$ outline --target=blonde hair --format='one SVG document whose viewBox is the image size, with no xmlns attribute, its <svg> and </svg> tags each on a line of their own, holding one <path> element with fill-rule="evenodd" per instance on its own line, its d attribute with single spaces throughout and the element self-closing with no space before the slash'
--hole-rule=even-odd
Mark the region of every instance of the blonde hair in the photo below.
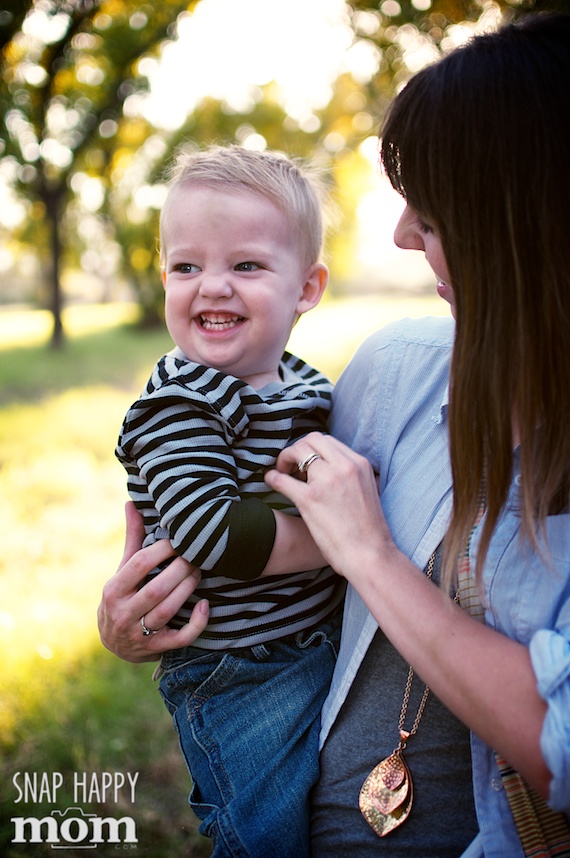
<svg viewBox="0 0 570 858">
<path fill-rule="evenodd" d="M 161 245 L 160 249 L 161 265 L 164 265 L 165 252 L 162 242 L 162 235 L 165 213 L 173 189 L 186 184 L 195 184 L 231 192 L 248 192 L 267 199 L 283 212 L 289 221 L 293 236 L 303 256 L 305 264 L 309 265 L 319 261 L 322 253 L 324 237 L 324 219 L 323 214 L 326 198 L 326 191 L 321 177 L 315 169 L 297 159 L 292 159 L 280 153 L 253 151 L 236 145 L 224 146 L 214 145 L 202 150 L 197 150 L 188 146 L 181 147 L 177 152 L 168 172 L 169 192 L 160 216 Z"/>
</svg>

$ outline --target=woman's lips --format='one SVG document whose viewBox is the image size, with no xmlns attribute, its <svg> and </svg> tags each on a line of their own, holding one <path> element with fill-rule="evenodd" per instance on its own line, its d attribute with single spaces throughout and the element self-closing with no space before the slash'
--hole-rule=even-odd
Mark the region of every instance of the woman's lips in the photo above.
<svg viewBox="0 0 570 858">
<path fill-rule="evenodd" d="M 451 286 L 444 281 L 438 278 L 437 281 L 436 288 L 439 295 L 441 297 L 449 303 L 453 303 L 453 290 Z"/>
</svg>

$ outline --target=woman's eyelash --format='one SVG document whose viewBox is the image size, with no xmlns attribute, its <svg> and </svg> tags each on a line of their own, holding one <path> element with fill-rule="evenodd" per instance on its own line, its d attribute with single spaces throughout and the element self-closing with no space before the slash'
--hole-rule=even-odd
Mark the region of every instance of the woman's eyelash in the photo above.
<svg viewBox="0 0 570 858">
<path fill-rule="evenodd" d="M 433 233 L 433 227 L 428 223 L 418 216 L 417 217 L 417 222 L 419 228 L 422 233 L 427 234 Z"/>
</svg>

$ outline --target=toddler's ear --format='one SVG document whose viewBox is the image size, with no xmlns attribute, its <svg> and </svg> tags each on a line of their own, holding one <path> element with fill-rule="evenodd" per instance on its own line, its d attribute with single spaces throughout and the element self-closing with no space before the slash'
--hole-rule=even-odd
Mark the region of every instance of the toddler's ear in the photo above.
<svg viewBox="0 0 570 858">
<path fill-rule="evenodd" d="M 161 278 L 163 287 L 166 288 L 166 272 L 164 268 L 161 268 Z"/>
<path fill-rule="evenodd" d="M 300 299 L 297 306 L 297 313 L 300 315 L 315 307 L 319 302 L 323 294 L 327 284 L 329 274 L 327 266 L 322 263 L 314 263 L 307 271 L 305 275 L 305 281 Z"/>
</svg>

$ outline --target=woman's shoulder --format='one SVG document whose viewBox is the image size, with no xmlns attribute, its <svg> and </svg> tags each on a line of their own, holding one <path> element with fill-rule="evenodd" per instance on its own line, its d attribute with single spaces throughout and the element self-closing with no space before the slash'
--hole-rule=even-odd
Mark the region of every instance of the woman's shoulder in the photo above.
<svg viewBox="0 0 570 858">
<path fill-rule="evenodd" d="M 455 321 L 451 316 L 431 317 L 404 318 L 388 324 L 374 333 L 362 345 L 372 351 L 385 348 L 397 343 L 418 347 L 452 349 L 455 332 Z"/>
<path fill-rule="evenodd" d="M 455 323 L 452 317 L 423 317 L 421 318 L 404 318 L 386 325 L 368 337 L 357 350 L 347 369 L 352 372 L 365 366 L 370 370 L 374 367 L 378 372 L 384 374 L 391 367 L 394 373 L 411 366 L 419 367 L 434 366 L 448 367 L 455 334 Z"/>
<path fill-rule="evenodd" d="M 361 345 L 340 377 L 333 394 L 333 420 L 342 424 L 359 420 L 367 422 L 371 413 L 386 415 L 386 420 L 395 411 L 402 416 L 426 408 L 435 416 L 441 406 L 448 382 L 449 369 L 455 329 L 453 318 L 426 317 L 418 319 L 403 319 L 388 325 L 373 334 Z M 358 413 L 358 418 L 348 416 L 350 412 Z"/>
</svg>

